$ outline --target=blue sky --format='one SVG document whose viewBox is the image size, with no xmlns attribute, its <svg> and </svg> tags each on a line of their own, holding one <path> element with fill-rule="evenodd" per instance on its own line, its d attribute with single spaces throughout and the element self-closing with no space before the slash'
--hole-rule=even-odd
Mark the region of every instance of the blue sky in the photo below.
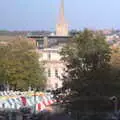
<svg viewBox="0 0 120 120">
<path fill-rule="evenodd" d="M 60 3 L 60 0 L 0 0 L 0 29 L 3 30 L 55 30 L 55 25 L 57 20 Z M 120 28 L 120 0 L 65 0 L 65 12 L 66 20 L 68 21 L 70 30 L 71 29 L 76 29 L 89 28 L 93 29 L 112 28 Z"/>
</svg>

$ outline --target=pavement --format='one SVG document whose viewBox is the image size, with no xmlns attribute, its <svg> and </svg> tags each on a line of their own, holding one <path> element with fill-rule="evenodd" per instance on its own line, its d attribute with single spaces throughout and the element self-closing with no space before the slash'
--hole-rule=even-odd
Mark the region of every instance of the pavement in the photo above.
<svg viewBox="0 0 120 120">
<path fill-rule="evenodd" d="M 49 109 L 46 109 L 43 111 L 32 117 L 34 118 L 31 120 L 72 120 L 69 115 L 64 112 L 64 108 L 63 110 L 60 105 L 53 105 L 51 106 L 47 108 Z"/>
<path fill-rule="evenodd" d="M 69 116 L 63 113 L 51 113 L 46 111 L 46 112 L 38 114 L 39 115 L 33 116 L 35 117 L 31 120 L 72 120 Z"/>
</svg>

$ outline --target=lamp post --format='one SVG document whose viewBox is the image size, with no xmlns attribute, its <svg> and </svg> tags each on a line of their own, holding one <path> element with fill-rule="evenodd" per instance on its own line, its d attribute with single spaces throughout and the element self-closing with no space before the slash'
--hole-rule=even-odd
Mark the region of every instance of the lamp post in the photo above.
<svg viewBox="0 0 120 120">
<path fill-rule="evenodd" d="M 36 87 L 34 90 L 34 114 L 36 114 Z"/>
<path fill-rule="evenodd" d="M 117 113 L 118 107 L 118 98 L 116 96 L 112 96 L 111 98 L 110 96 L 110 100 L 112 100 L 114 104 L 114 113 Z"/>
</svg>

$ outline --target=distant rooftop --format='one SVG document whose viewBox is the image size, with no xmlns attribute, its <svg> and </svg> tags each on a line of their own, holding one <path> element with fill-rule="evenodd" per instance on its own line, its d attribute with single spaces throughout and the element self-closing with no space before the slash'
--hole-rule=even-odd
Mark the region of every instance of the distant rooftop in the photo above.
<svg viewBox="0 0 120 120">
<path fill-rule="evenodd" d="M 62 36 L 50 35 L 51 34 L 47 35 L 32 35 L 28 34 L 27 37 L 30 38 L 42 38 L 46 37 L 51 38 L 68 38 L 72 36 Z"/>
<path fill-rule="evenodd" d="M 52 32 L 48 31 L 8 31 L 0 30 L 0 36 L 21 36 L 34 35 L 48 35 Z"/>
<path fill-rule="evenodd" d="M 0 36 L 0 41 L 6 41 L 15 40 L 16 38 L 16 36 Z"/>
</svg>

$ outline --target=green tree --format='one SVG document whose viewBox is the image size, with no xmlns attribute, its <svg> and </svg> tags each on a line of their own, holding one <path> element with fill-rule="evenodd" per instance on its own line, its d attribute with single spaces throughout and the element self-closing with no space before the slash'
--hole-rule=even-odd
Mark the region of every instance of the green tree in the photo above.
<svg viewBox="0 0 120 120">
<path fill-rule="evenodd" d="M 119 95 L 120 91 L 119 89 L 120 87 L 120 48 L 116 48 L 112 50 L 111 58 L 110 62 L 111 68 L 111 78 L 113 79 L 116 86 L 116 88 Z"/>
<path fill-rule="evenodd" d="M 120 69 L 120 47 L 117 47 L 112 50 L 111 61 L 110 62 L 113 67 Z"/>
<path fill-rule="evenodd" d="M 4 69 L 5 73 L 5 76 L 3 80 L 1 80 L 1 82 L 8 83 L 15 87 L 16 88 L 22 88 L 26 89 L 30 86 L 35 87 L 41 87 L 45 85 L 46 78 L 45 77 L 44 72 L 43 63 L 39 61 L 39 58 L 40 56 L 38 52 L 36 52 L 35 46 L 34 42 L 31 41 L 27 39 L 23 38 L 16 38 L 18 39 L 9 42 L 4 46 L 1 47 L 0 53 L 0 57 L 2 57 L 2 59 L 0 59 L 0 65 L 2 72 Z"/>
<path fill-rule="evenodd" d="M 114 94 L 111 88 L 113 88 L 113 79 L 111 79 L 110 64 L 109 64 L 111 56 L 111 50 L 109 46 L 105 40 L 105 37 L 99 32 L 94 32 L 90 30 L 85 29 L 85 30 L 81 32 L 72 39 L 70 41 L 61 51 L 62 59 L 65 63 L 66 67 L 66 75 L 63 76 L 63 83 L 65 88 L 72 88 L 70 89 L 77 92 L 81 95 L 88 96 L 101 96 L 110 95 L 110 96 Z"/>
</svg>

